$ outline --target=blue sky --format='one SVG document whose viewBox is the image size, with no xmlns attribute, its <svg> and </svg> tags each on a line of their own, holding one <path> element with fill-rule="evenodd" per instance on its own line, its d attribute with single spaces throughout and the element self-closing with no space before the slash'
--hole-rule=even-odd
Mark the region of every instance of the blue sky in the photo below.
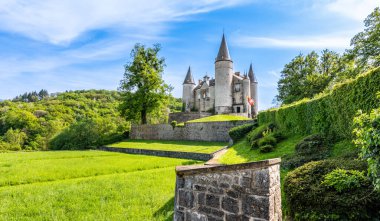
<svg viewBox="0 0 380 221">
<path fill-rule="evenodd" d="M 259 84 L 259 106 L 261 110 L 270 107 L 273 99 L 277 92 L 276 88 L 282 67 L 299 53 L 307 53 L 313 50 L 320 51 L 327 48 L 340 52 L 349 47 L 350 39 L 364 28 L 363 20 L 379 4 L 378 0 L 252 0 L 205 0 L 191 1 L 169 0 L 78 0 L 0 0 L 0 98 L 9 99 L 27 91 L 46 89 L 50 92 L 83 89 L 107 89 L 116 90 L 123 75 L 123 65 L 130 60 L 130 51 L 135 43 L 142 43 L 149 46 L 159 42 L 162 46 L 161 56 L 165 57 L 167 66 L 163 76 L 166 82 L 174 86 L 173 95 L 181 98 L 183 79 L 190 64 L 196 80 L 207 74 L 214 76 L 214 62 L 224 29 L 236 71 L 247 71 L 252 61 Z"/>
</svg>

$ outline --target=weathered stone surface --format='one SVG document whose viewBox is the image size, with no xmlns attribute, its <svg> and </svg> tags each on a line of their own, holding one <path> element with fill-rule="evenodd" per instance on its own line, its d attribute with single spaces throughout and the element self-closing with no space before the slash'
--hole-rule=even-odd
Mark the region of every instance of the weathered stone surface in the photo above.
<svg viewBox="0 0 380 221">
<path fill-rule="evenodd" d="M 225 221 L 240 221 L 242 220 L 242 216 L 241 215 L 231 214 L 226 214 L 225 219 Z"/>
<path fill-rule="evenodd" d="M 185 213 L 185 220 L 224 220 L 251 221 L 255 220 L 260 221 L 264 221 L 281 220 L 282 216 L 281 207 L 281 196 L 279 174 L 279 160 L 274 159 L 266 161 L 236 165 L 226 166 L 199 166 L 177 167 L 177 179 L 175 203 L 175 210 L 174 221 L 181 220 Z M 278 173 L 277 175 L 270 173 Z"/>
<path fill-rule="evenodd" d="M 220 208 L 220 197 L 215 195 L 207 194 L 206 197 L 206 205 L 212 207 L 216 208 Z"/>
<path fill-rule="evenodd" d="M 237 214 L 239 213 L 239 204 L 238 200 L 228 197 L 223 197 L 222 202 L 222 208 L 227 211 L 232 213 Z"/>
<path fill-rule="evenodd" d="M 257 218 L 261 218 L 264 219 L 269 220 L 269 198 L 267 197 L 255 196 L 250 195 L 243 197 L 242 204 L 243 213 L 250 216 Z"/>
<path fill-rule="evenodd" d="M 169 124 L 145 125 L 132 125 L 130 135 L 131 139 L 159 140 L 184 140 L 207 141 L 221 141 L 228 142 L 230 139 L 228 132 L 233 127 L 245 124 L 252 123 L 251 119 L 246 121 L 236 121 L 214 122 L 192 123 L 187 123 L 183 126 L 174 128 Z"/>
<path fill-rule="evenodd" d="M 179 206 L 185 207 L 188 208 L 192 208 L 193 206 L 194 196 L 192 192 L 191 191 L 187 191 L 181 190 L 179 192 Z"/>
</svg>

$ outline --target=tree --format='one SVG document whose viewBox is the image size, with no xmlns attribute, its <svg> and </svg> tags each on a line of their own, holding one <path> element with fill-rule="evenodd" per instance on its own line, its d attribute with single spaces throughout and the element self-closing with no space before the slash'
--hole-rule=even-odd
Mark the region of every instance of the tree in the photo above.
<svg viewBox="0 0 380 221">
<path fill-rule="evenodd" d="M 359 58 L 359 65 L 363 67 L 376 67 L 380 66 L 380 9 L 378 6 L 364 21 L 365 27 L 364 31 L 359 33 L 352 38 L 351 43 L 353 49 L 349 51 Z"/>
<path fill-rule="evenodd" d="M 168 104 L 170 95 L 169 94 L 172 89 L 172 87 L 168 85 L 163 81 L 162 76 L 165 64 L 164 58 L 159 58 L 158 53 L 160 50 L 160 45 L 157 44 L 150 48 L 137 43 L 131 52 L 131 57 L 133 61 L 125 65 L 125 69 L 124 78 L 121 80 L 119 90 L 122 94 L 123 101 L 120 106 L 121 113 L 128 120 L 135 121 L 133 122 L 139 121 L 143 124 L 147 124 L 147 116 L 161 111 Z"/>
<path fill-rule="evenodd" d="M 335 52 L 326 49 L 322 51 L 320 56 L 314 51 L 306 55 L 300 54 L 287 64 L 281 72 L 281 78 L 278 82 L 278 89 L 279 95 L 276 97 L 277 101 L 283 104 L 288 104 L 304 98 L 311 98 L 317 94 L 323 92 L 329 85 L 341 69 L 339 61 L 340 61 L 340 56 Z"/>
</svg>

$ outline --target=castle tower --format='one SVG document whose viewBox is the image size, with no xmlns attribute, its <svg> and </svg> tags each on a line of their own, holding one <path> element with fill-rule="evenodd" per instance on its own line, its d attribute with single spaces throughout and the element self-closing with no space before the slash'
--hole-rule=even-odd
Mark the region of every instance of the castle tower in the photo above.
<svg viewBox="0 0 380 221">
<path fill-rule="evenodd" d="M 257 116 L 258 112 L 258 98 L 257 87 L 258 83 L 254 73 L 253 70 L 252 64 L 251 62 L 248 75 L 250 80 L 250 91 L 251 97 L 254 101 L 254 105 L 252 107 L 252 114 L 253 116 Z"/>
<path fill-rule="evenodd" d="M 233 67 L 233 62 L 230 57 L 228 47 L 225 38 L 224 33 L 223 35 L 221 43 L 218 54 L 215 61 L 215 111 L 217 114 L 230 113 L 232 112 L 232 89 Z"/>
<path fill-rule="evenodd" d="M 190 65 L 187 72 L 187 74 L 183 83 L 183 95 L 182 99 L 185 109 L 186 112 L 190 112 L 190 111 L 194 106 L 194 102 L 193 91 L 195 87 L 195 83 L 192 75 Z"/>
</svg>

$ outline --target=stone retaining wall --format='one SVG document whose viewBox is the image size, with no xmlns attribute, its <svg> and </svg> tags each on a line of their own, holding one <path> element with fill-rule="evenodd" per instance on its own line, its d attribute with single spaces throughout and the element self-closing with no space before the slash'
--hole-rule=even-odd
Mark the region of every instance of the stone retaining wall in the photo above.
<svg viewBox="0 0 380 221">
<path fill-rule="evenodd" d="M 177 121 L 177 123 L 180 123 L 184 122 L 201 118 L 210 116 L 212 115 L 211 113 L 199 112 L 179 112 L 177 113 L 169 113 L 169 118 L 168 122 Z"/>
<path fill-rule="evenodd" d="M 280 180 L 280 158 L 262 161 L 242 164 L 231 165 L 207 166 L 180 166 L 176 168 L 177 177 L 175 195 L 175 206 L 174 221 L 237 221 L 241 220 L 254 221 L 261 221 L 268 220 L 273 221 L 282 220 Z"/>
<path fill-rule="evenodd" d="M 184 152 L 169 151 L 155 150 L 144 149 L 132 148 L 126 148 L 110 147 L 102 146 L 104 147 L 99 147 L 99 150 L 117 152 L 135 154 L 150 155 L 155 156 L 168 157 L 175 158 L 190 159 L 194 160 L 207 161 L 213 158 L 215 154 L 216 154 L 220 151 L 221 151 L 228 147 L 226 147 L 222 149 L 210 154 L 204 153 Z"/>
<path fill-rule="evenodd" d="M 178 126 L 173 129 L 172 125 L 167 124 L 147 125 L 132 125 L 131 129 L 130 138 L 133 139 L 158 140 L 182 140 L 205 141 L 215 141 L 228 142 L 230 138 L 227 132 L 232 128 L 241 125 L 254 122 L 251 119 L 246 121 L 236 121 L 214 122 L 192 123 L 187 123 L 183 126 Z"/>
</svg>

